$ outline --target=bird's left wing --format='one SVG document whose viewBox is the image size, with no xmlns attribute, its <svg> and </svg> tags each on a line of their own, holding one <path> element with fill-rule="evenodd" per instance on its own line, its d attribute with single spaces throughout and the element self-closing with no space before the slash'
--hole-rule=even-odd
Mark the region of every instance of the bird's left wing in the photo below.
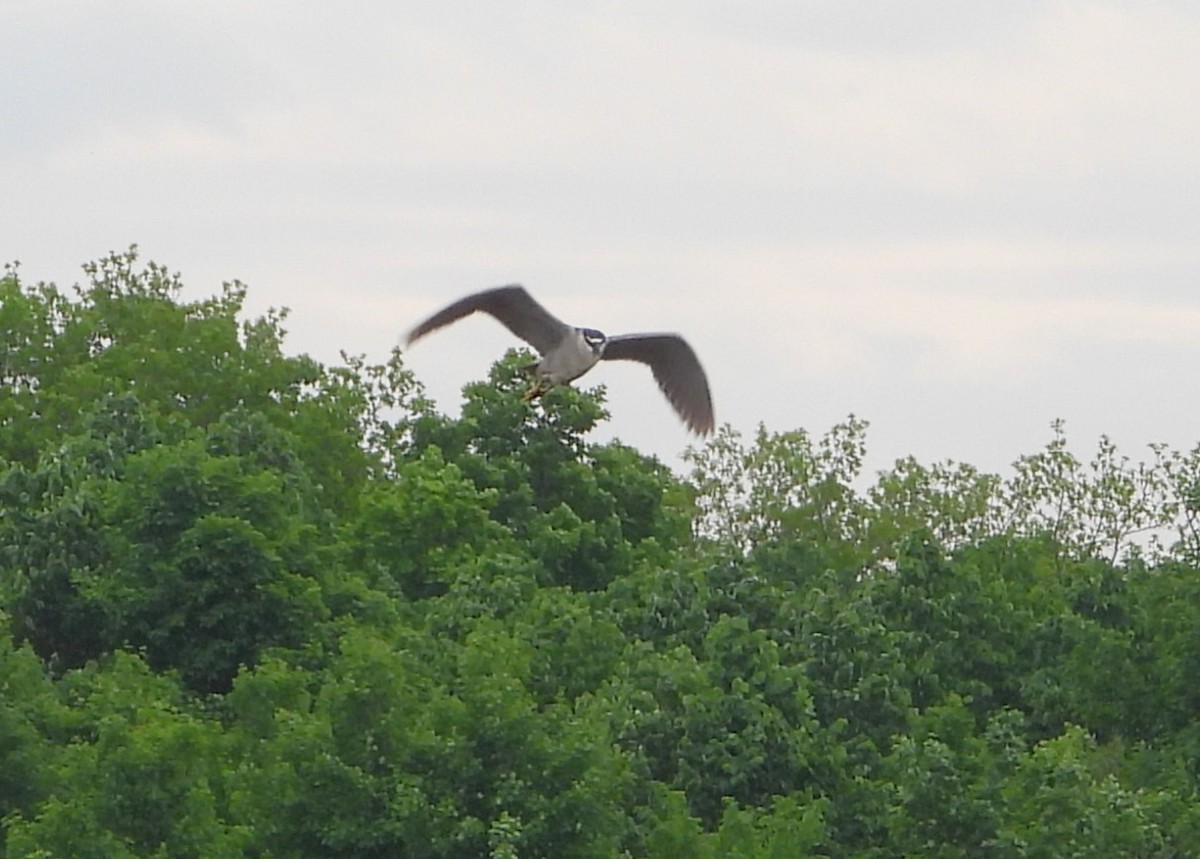
<svg viewBox="0 0 1200 859">
<path fill-rule="evenodd" d="M 683 338 L 675 334 L 634 334 L 609 337 L 603 356 L 605 360 L 634 360 L 649 365 L 659 386 L 689 429 L 700 435 L 708 435 L 714 428 L 714 414 L 706 375 L 694 351 Z"/>
<path fill-rule="evenodd" d="M 407 336 L 406 343 L 410 344 L 426 334 L 478 311 L 488 313 L 502 323 L 514 334 L 527 342 L 543 355 L 560 342 L 573 329 L 543 308 L 521 285 L 510 285 L 472 294 L 451 304 L 418 325 Z"/>
</svg>

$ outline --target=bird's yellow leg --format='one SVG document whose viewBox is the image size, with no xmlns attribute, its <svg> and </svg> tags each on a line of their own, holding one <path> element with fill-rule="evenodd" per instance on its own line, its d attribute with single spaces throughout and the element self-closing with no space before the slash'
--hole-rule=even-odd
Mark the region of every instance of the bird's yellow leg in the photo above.
<svg viewBox="0 0 1200 859">
<path fill-rule="evenodd" d="M 522 399 L 525 402 L 531 402 L 544 394 L 549 390 L 549 386 L 543 381 L 539 380 L 523 394 Z"/>
</svg>

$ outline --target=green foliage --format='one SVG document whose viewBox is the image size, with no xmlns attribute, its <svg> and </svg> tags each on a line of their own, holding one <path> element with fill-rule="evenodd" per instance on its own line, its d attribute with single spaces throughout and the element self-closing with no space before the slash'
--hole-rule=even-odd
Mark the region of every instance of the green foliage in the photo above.
<svg viewBox="0 0 1200 859">
<path fill-rule="evenodd" d="M 867 423 L 852 417 L 823 436 L 760 429 L 748 443 L 729 427 L 688 453 L 688 480 L 632 448 L 589 439 L 604 414 L 603 390 L 556 389 L 534 404 L 523 403 L 525 353 L 511 352 L 465 392 L 459 418 L 439 414 L 395 351 L 378 366 L 351 355 L 332 368 L 284 353 L 283 310 L 242 322 L 245 286 L 227 283 L 213 299 L 184 302 L 178 276 L 128 251 L 86 266 L 83 287 L 26 286 L 9 266 L 0 287 L 0 857 L 589 857 L 739 859 L 818 856 L 1200 856 L 1197 711 L 1200 454 L 1152 446 L 1149 462 L 1133 462 L 1102 438 L 1094 458 L 1078 459 L 1056 423 L 1049 444 L 1000 477 L 954 462 L 925 465 L 907 457 L 874 478 L 863 475 Z"/>
<path fill-rule="evenodd" d="M 398 464 L 391 480 L 370 486 L 359 502 L 359 511 L 348 536 L 354 549 L 353 564 L 369 573 L 376 585 L 417 599 L 443 593 L 455 579 L 461 566 L 479 553 L 488 541 L 502 541 L 504 532 L 488 518 L 498 492 L 477 489 L 454 464 L 445 462 L 438 448 L 427 447 L 419 458 Z"/>
<path fill-rule="evenodd" d="M 155 676 L 135 657 L 119 654 L 102 669 L 75 674 L 64 684 L 63 692 L 77 720 L 72 727 L 73 741 L 50 750 L 45 761 L 46 798 L 33 812 L 20 812 L 7 819 L 6 856 L 129 856 L 241 856 L 247 830 L 227 821 L 221 792 L 227 764 L 224 739 L 217 723 L 181 711 L 178 690 L 171 681 Z"/>
<path fill-rule="evenodd" d="M 868 423 L 852 416 L 815 443 L 804 430 L 773 434 L 760 426 L 753 446 L 746 447 L 739 434 L 725 426 L 706 447 L 687 451 L 697 491 L 699 533 L 729 551 L 743 552 L 785 539 L 808 540 L 843 555 L 845 565 L 868 564 L 892 558 L 895 549 L 911 531 L 927 532 L 941 545 L 954 550 L 996 537 L 1048 537 L 1064 558 L 1104 558 L 1111 563 L 1146 553 L 1154 559 L 1195 557 L 1200 545 L 1200 446 L 1186 453 L 1151 444 L 1151 462 L 1133 462 L 1102 436 L 1095 456 L 1085 465 L 1069 450 L 1062 421 L 1052 423 L 1053 437 L 1043 451 L 1017 459 L 1007 480 L 952 461 L 925 466 L 910 458 L 901 459 L 863 492 L 862 464 Z"/>
<path fill-rule="evenodd" d="M 1167 839 L 1152 819 L 1152 797 L 1122 787 L 1113 776 L 1093 773 L 1091 740 L 1080 727 L 1071 727 L 1062 735 L 1043 742 L 1022 758 L 1000 790 L 1000 799 L 1009 812 L 994 841 L 999 851 L 1012 851 L 1035 857 L 1119 857 L 1168 855 Z"/>
<path fill-rule="evenodd" d="M 28 647 L 15 648 L 6 640 L 0 644 L 0 821 L 14 814 L 29 814 L 45 799 L 53 784 L 44 766 L 48 755 L 42 737 L 61 739 L 61 724 L 67 717 L 49 680 L 45 676 L 35 655 Z"/>
<path fill-rule="evenodd" d="M 467 385 L 461 418 L 457 422 L 427 414 L 414 422 L 414 449 L 421 451 L 434 447 L 481 491 L 491 496 L 491 517 L 510 531 L 518 542 L 528 545 L 543 568 L 544 581 L 588 590 L 599 589 L 631 570 L 639 557 L 649 552 L 661 555 L 689 537 L 686 521 L 669 503 L 678 501 L 681 493 L 668 471 L 660 464 L 622 446 L 590 449 L 583 437 L 604 414 L 599 392 L 588 394 L 568 387 L 554 389 L 535 404 L 523 403 L 518 395 L 528 384 L 519 367 L 529 361 L 529 354 L 513 351 L 493 367 L 488 383 Z"/>
<path fill-rule="evenodd" d="M 91 413 L 90 436 L 70 440 L 31 472 L 14 465 L 0 489 L 10 501 L 27 498 L 27 513 L 0 518 L 0 536 L 10 550 L 2 565 L 8 569 L 15 629 L 58 667 L 76 667 L 121 645 L 143 649 L 155 669 L 178 668 L 191 688 L 219 692 L 265 645 L 300 644 L 309 626 L 324 614 L 315 574 L 316 510 L 311 484 L 280 433 L 260 417 L 240 408 L 175 444 L 155 444 L 136 402 L 127 396 Z"/>
<path fill-rule="evenodd" d="M 481 627 L 460 645 L 438 644 L 413 631 L 392 642 L 359 630 L 342 638 L 341 652 L 307 691 L 295 670 L 273 663 L 240 678 L 229 698 L 236 714 L 257 741 L 246 743 L 255 765 L 244 771 L 235 790 L 242 815 L 273 824 L 259 828 L 260 847 L 274 855 L 487 855 L 487 851 L 534 845 L 539 855 L 610 856 L 622 823 L 616 800 L 624 784 L 623 764 L 606 744 L 602 722 L 583 719 L 561 704 L 539 710 L 529 692 L 530 648 L 497 628 Z M 272 712 L 266 701 L 288 702 Z"/>
</svg>

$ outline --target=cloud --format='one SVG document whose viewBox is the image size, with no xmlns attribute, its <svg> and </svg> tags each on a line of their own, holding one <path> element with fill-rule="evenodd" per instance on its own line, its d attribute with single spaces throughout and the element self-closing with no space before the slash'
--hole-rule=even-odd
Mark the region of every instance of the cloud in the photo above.
<svg viewBox="0 0 1200 859">
<path fill-rule="evenodd" d="M 797 377 L 890 378 L 900 383 L 970 382 L 1010 389 L 1035 382 L 1046 368 L 1076 361 L 1078 355 L 1143 343 L 1185 351 L 1194 349 L 1196 330 L 1200 330 L 1200 304 L 1192 289 L 1169 290 L 1143 280 L 1158 267 L 1171 267 L 1182 282 L 1190 282 L 1200 264 L 1200 252 L 1193 245 L 1167 242 L 1156 244 L 1020 239 L 981 235 L 962 239 L 952 236 L 937 241 L 872 243 L 863 241 L 731 252 L 721 247 L 671 262 L 676 271 L 686 270 L 690 301 L 678 311 L 694 330 L 722 331 L 736 339 L 739 354 L 753 355 L 766 366 L 791 366 Z M 640 300 L 665 303 L 666 297 L 650 289 Z M 721 307 L 719 319 L 712 316 L 712 307 Z"/>
<path fill-rule="evenodd" d="M 1094 378 L 1120 378 L 1146 397 L 1152 389 L 1136 380 L 1161 364 L 1183 368 L 1194 355 L 1197 205 L 1200 14 L 1183 3 L 1013 3 L 725 2 L 606 3 L 603 8 L 535 1 L 486 6 L 463 1 L 298 8 L 281 2 L 180 4 L 81 1 L 63 4 L 14 3 L 0 10 L 12 51 L 0 98 L 15 131 L 0 141 L 0 165 L 8 179 L 1 233 L 34 278 L 76 271 L 79 262 L 137 241 L 148 255 L 180 269 L 198 294 L 233 276 L 250 282 L 252 302 L 291 305 L 295 348 L 332 358 L 340 347 L 382 356 L 416 315 L 472 289 L 520 280 L 567 318 L 609 329 L 682 330 L 699 350 L 720 389 L 721 413 L 794 426 L 851 409 L 871 417 L 905 409 L 904 395 L 947 396 L 942 415 L 1016 390 L 1029 409 L 1051 409 L 1068 375 L 1081 390 Z M 507 344 L 502 331 L 479 352 L 432 363 L 451 393 Z M 764 398 L 755 392 L 787 385 L 804 395 Z M 616 397 L 658 396 L 638 381 Z"/>
</svg>

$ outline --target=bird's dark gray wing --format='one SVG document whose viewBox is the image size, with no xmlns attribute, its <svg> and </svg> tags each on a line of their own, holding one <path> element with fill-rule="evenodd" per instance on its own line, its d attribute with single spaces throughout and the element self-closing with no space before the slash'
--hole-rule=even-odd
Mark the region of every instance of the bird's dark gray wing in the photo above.
<svg viewBox="0 0 1200 859">
<path fill-rule="evenodd" d="M 689 429 L 700 435 L 708 435 L 714 429 L 714 414 L 706 375 L 694 351 L 684 339 L 674 334 L 635 334 L 609 337 L 603 356 L 603 360 L 635 360 L 649 365 L 659 386 Z"/>
<path fill-rule="evenodd" d="M 514 334 L 531 345 L 540 353 L 544 354 L 560 342 L 573 329 L 547 311 L 519 285 L 510 285 L 472 294 L 448 306 L 419 324 L 408 334 L 406 343 L 410 344 L 426 334 L 478 311 L 490 314 L 502 323 Z"/>
</svg>

